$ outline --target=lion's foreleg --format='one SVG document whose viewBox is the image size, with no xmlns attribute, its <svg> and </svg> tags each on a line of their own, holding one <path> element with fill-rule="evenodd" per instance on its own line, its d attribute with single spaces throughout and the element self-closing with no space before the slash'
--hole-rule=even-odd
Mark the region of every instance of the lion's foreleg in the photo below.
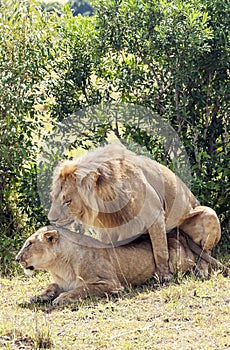
<svg viewBox="0 0 230 350">
<path fill-rule="evenodd" d="M 170 280 L 172 276 L 169 269 L 169 254 L 168 247 L 166 230 L 165 226 L 165 222 L 162 220 L 155 223 L 148 229 L 153 249 L 153 253 L 155 261 L 156 267 L 156 274 L 162 283 L 163 282 Z"/>
<path fill-rule="evenodd" d="M 30 300 L 31 303 L 35 303 L 36 302 L 41 303 L 50 302 L 54 300 L 61 292 L 61 288 L 56 283 L 52 283 L 46 288 L 42 294 L 35 296 L 31 297 Z"/>
</svg>

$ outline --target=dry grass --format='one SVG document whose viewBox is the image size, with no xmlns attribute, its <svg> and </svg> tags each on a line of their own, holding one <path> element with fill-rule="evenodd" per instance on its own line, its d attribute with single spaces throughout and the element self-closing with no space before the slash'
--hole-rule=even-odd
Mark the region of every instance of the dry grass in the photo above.
<svg viewBox="0 0 230 350">
<path fill-rule="evenodd" d="M 48 283 L 48 275 L 40 274 L 35 277 L 29 278 L 0 279 L 1 292 L 0 297 L 1 306 L 0 317 L 0 349 L 117 349 L 123 350 L 132 349 L 152 349 L 156 350 L 177 349 L 190 349 L 230 349 L 230 280 L 220 275 L 214 274 L 210 280 L 203 282 L 192 277 L 184 278 L 180 284 L 173 283 L 166 287 L 157 287 L 150 284 L 139 288 L 135 288 L 124 292 L 116 297 L 99 298 L 90 298 L 70 306 L 54 307 L 50 305 L 31 305 L 27 303 L 28 297 L 35 294 Z"/>
</svg>

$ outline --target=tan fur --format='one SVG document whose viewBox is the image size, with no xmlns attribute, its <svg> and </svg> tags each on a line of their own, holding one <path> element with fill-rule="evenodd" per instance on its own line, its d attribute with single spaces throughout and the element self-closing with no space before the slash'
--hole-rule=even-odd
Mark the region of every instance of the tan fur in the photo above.
<svg viewBox="0 0 230 350">
<path fill-rule="evenodd" d="M 40 229 L 28 238 L 16 258 L 24 269 L 25 273 L 31 275 L 37 270 L 46 270 L 50 272 L 53 278 L 53 283 L 47 287 L 45 291 L 40 295 L 31 298 L 31 302 L 42 302 L 51 301 L 55 304 L 69 303 L 88 296 L 93 295 L 102 296 L 106 294 L 115 293 L 125 287 L 132 285 L 139 285 L 144 283 L 154 275 L 155 271 L 155 266 L 150 239 L 147 235 L 128 245 L 116 248 L 108 248 L 96 240 L 90 237 L 75 233 L 65 229 L 49 226 Z M 168 240 L 171 272 L 175 272 L 179 269 L 183 272 L 190 270 L 194 265 L 194 256 L 188 247 L 185 239 L 175 232 L 170 235 Z"/>
<path fill-rule="evenodd" d="M 74 220 L 78 220 L 86 226 L 94 227 L 99 233 L 102 242 L 119 242 L 136 236 L 141 232 L 149 231 L 156 264 L 156 272 L 161 280 L 170 277 L 168 252 L 166 231 L 182 225 L 186 222 L 186 227 L 192 239 L 201 236 L 205 239 L 200 240 L 201 246 L 205 249 L 204 241 L 210 236 L 208 253 L 219 240 L 220 232 L 219 220 L 211 214 L 212 220 L 216 225 L 216 229 L 212 231 L 211 226 L 207 225 L 208 210 L 202 208 L 194 196 L 184 183 L 172 172 L 164 166 L 144 156 L 139 156 L 120 145 L 107 145 L 85 155 L 75 161 L 64 161 L 55 169 L 53 181 L 52 196 L 52 203 L 48 217 L 51 222 L 64 226 Z M 207 217 L 202 217 L 204 209 Z M 193 217 L 191 222 L 186 220 Z M 199 211 L 195 208 L 199 206 Z M 197 226 L 193 224 L 197 221 Z M 205 265 L 205 275 L 207 269 Z"/>
</svg>

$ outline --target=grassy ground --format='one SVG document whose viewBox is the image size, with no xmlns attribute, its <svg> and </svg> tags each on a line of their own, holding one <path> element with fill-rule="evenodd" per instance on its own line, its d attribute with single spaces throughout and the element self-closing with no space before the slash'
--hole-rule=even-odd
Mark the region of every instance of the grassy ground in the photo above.
<svg viewBox="0 0 230 350">
<path fill-rule="evenodd" d="M 32 278 L 17 277 L 11 280 L 7 279 L 0 279 L 0 349 L 41 349 L 45 348 L 56 349 L 118 349 L 122 350 L 133 349 L 152 349 L 156 350 L 177 349 L 230 349 L 230 279 L 214 273 L 209 281 L 196 280 L 192 277 L 184 277 L 179 283 L 173 283 L 165 287 L 159 287 L 149 284 L 140 288 L 134 288 L 126 291 L 116 297 L 99 298 L 90 298 L 70 306 L 54 307 L 48 305 L 38 306 L 32 306 L 27 303 L 28 298 L 41 290 L 48 282 L 48 275 L 40 274 Z"/>
</svg>

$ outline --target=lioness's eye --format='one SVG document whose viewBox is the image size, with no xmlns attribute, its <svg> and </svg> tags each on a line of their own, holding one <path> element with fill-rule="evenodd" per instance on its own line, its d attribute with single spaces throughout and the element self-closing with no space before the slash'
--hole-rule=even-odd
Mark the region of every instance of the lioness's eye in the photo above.
<svg viewBox="0 0 230 350">
<path fill-rule="evenodd" d="M 71 202 L 71 200 L 69 200 L 65 202 L 65 205 L 69 206 Z"/>
<path fill-rule="evenodd" d="M 27 248 L 31 246 L 32 244 L 32 242 L 30 241 L 26 244 L 25 248 Z"/>
</svg>

